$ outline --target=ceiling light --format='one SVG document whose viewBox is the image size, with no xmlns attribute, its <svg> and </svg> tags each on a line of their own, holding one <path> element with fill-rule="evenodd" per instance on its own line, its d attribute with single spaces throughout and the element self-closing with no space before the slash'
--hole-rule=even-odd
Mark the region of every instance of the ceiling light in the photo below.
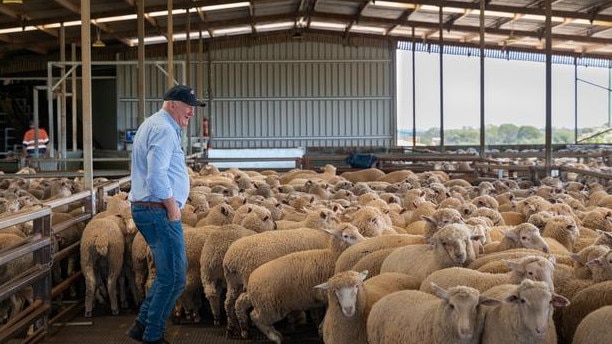
<svg viewBox="0 0 612 344">
<path fill-rule="evenodd" d="M 98 48 L 102 48 L 106 46 L 104 42 L 101 40 L 100 35 L 100 28 L 98 27 L 96 27 L 97 38 L 95 42 L 92 45 L 92 47 Z"/>
<path fill-rule="evenodd" d="M 2 0 L 2 4 L 23 4 L 23 1 L 21 0 Z"/>
</svg>

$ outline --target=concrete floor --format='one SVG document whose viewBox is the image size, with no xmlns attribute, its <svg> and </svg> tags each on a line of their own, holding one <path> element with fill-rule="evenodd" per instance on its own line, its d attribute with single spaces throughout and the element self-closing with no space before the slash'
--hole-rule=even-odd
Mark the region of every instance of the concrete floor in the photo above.
<svg viewBox="0 0 612 344">
<path fill-rule="evenodd" d="M 51 344 L 135 344 L 138 343 L 124 334 L 135 319 L 136 310 L 123 310 L 119 316 L 112 316 L 108 310 L 103 307 L 95 306 L 93 318 L 83 318 L 83 307 L 77 307 L 73 313 L 62 319 L 62 323 L 51 326 L 48 334 L 42 343 Z M 201 324 L 174 324 L 169 321 L 169 325 L 165 337 L 171 344 L 218 344 L 238 344 L 261 343 L 271 343 L 255 327 L 251 331 L 253 338 L 247 340 L 226 338 L 225 326 L 213 327 L 211 319 L 204 317 Z M 276 328 L 286 337 L 284 343 L 291 344 L 320 344 L 324 342 L 318 337 L 315 325 L 311 324 L 299 326 L 294 330 L 289 331 L 280 324 Z"/>
</svg>

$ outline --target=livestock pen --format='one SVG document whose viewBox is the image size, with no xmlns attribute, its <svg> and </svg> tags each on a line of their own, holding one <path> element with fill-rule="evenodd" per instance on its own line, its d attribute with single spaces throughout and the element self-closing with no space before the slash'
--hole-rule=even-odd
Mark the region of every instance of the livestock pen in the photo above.
<svg viewBox="0 0 612 344">
<path fill-rule="evenodd" d="M 83 314 L 83 300 L 78 288 L 83 286 L 82 276 L 79 270 L 69 273 L 63 272 L 60 280 L 53 280 L 53 269 L 66 265 L 66 260 L 78 251 L 78 241 L 59 249 L 54 246 L 54 239 L 75 223 L 85 223 L 104 208 L 104 197 L 129 189 L 129 177 L 120 179 L 108 181 L 97 185 L 95 190 L 78 192 L 68 197 L 47 201 L 29 210 L 25 210 L 0 217 L 0 229 L 16 225 L 32 222 L 32 234 L 16 247 L 0 250 L 0 265 L 4 265 L 26 254 L 32 254 L 34 263 L 32 268 L 16 276 L 7 283 L 0 285 L 0 301 L 5 301 L 33 286 L 33 297 L 28 307 L 13 315 L 0 329 L 0 342 L 21 343 L 39 342 L 50 343 L 130 343 L 129 338 L 123 334 L 134 318 L 136 309 L 133 305 L 120 311 L 120 315 L 112 316 L 105 305 L 98 305 L 94 310 L 93 317 L 85 318 Z M 173 343 L 236 343 L 265 342 L 266 338 L 253 329 L 250 341 L 226 337 L 224 326 L 213 326 L 209 314 L 204 314 L 199 324 L 183 318 L 173 318 L 174 322 L 169 328 L 167 336 Z M 321 343 L 316 326 L 310 321 L 308 325 L 288 326 L 279 326 L 289 343 Z M 590 170 L 560 164 L 553 167 L 559 171 L 560 179 L 579 176 L 608 185 L 611 175 L 604 170 Z M 488 162 L 485 167 L 474 169 L 475 178 L 474 183 L 496 179 L 491 171 L 517 168 L 515 164 Z M 53 224 L 51 220 L 52 210 L 68 206 L 77 210 L 69 221 Z M 589 158 L 604 159 L 607 154 L 600 154 Z M 70 289 L 77 286 L 76 294 L 70 296 Z M 15 178 L 12 174 L 2 178 Z M 488 169 L 486 173 L 479 172 Z"/>
</svg>

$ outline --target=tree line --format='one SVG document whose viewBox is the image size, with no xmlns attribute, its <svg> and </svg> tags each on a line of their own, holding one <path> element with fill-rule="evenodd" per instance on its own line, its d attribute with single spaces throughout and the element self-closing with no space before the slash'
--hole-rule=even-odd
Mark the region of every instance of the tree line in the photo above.
<svg viewBox="0 0 612 344">
<path fill-rule="evenodd" d="M 532 145 L 545 144 L 545 130 L 528 125 L 518 126 L 514 124 L 502 124 L 500 125 L 488 125 L 485 129 L 485 144 L 490 145 Z M 480 142 L 480 128 L 464 127 L 460 129 L 448 129 L 444 131 L 444 140 L 445 145 L 478 145 Z M 600 128 L 583 128 L 578 130 L 578 139 L 579 143 L 612 143 L 612 132 L 605 132 L 607 128 L 598 127 Z M 575 133 L 573 129 L 561 128 L 552 128 L 552 144 L 572 144 L 576 143 Z M 417 131 L 418 143 L 425 145 L 439 145 L 440 127 L 434 127 L 424 131 Z M 412 142 L 412 131 L 403 129 L 399 131 L 399 139 Z M 603 132 L 602 136 L 595 134 Z"/>
</svg>

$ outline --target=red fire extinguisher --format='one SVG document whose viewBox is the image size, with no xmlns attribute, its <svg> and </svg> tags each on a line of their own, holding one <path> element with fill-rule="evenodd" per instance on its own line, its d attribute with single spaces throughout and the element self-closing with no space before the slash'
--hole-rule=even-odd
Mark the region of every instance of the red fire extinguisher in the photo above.
<svg viewBox="0 0 612 344">
<path fill-rule="evenodd" d="M 204 118 L 202 124 L 202 136 L 205 137 L 209 137 L 209 120 L 206 118 Z"/>
</svg>

